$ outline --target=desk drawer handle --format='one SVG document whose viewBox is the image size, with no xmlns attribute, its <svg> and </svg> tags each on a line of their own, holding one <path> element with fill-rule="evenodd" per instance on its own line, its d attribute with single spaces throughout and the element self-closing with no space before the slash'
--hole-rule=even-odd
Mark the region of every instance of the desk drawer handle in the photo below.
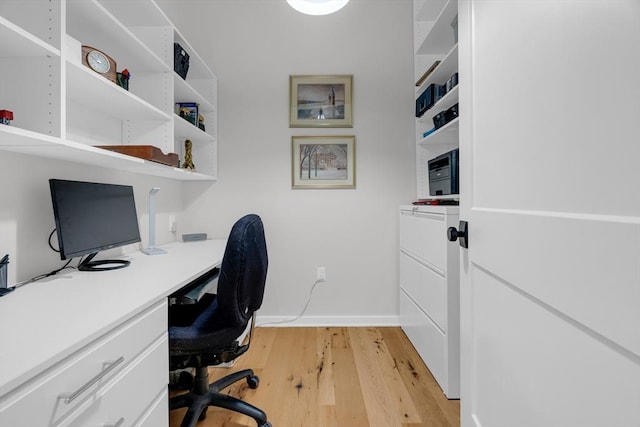
<svg viewBox="0 0 640 427">
<path fill-rule="evenodd" d="M 59 398 L 65 398 L 64 403 L 69 404 L 71 403 L 88 389 L 92 386 L 98 382 L 116 368 L 120 364 L 125 361 L 122 356 L 113 362 L 108 362 L 104 364 L 103 370 L 73 393 L 69 393 L 61 394 Z"/>
<path fill-rule="evenodd" d="M 120 427 L 124 422 L 125 420 L 122 416 L 116 423 L 112 424 L 104 424 L 104 427 Z"/>
</svg>

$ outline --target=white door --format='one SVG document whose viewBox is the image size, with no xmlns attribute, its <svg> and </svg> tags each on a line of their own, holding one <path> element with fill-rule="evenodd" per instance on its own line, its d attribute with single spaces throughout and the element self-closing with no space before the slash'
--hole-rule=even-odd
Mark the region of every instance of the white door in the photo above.
<svg viewBox="0 0 640 427">
<path fill-rule="evenodd" d="M 640 427 L 640 0 L 460 0 L 460 153 L 462 173 L 461 218 L 469 223 L 469 249 L 461 249 L 462 426 L 503 427 Z"/>
</svg>

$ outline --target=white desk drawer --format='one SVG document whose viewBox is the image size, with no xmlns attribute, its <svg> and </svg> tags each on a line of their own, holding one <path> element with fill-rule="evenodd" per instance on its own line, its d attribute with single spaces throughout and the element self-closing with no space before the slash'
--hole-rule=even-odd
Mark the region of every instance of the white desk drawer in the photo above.
<svg viewBox="0 0 640 427">
<path fill-rule="evenodd" d="M 130 369 L 131 361 L 155 340 L 166 332 L 168 317 L 167 303 L 163 301 L 126 322 L 77 352 L 62 362 L 42 372 L 15 390 L 0 403 L 0 425 L 13 427 L 58 426 L 73 411 L 86 401 L 95 398 L 102 388 L 123 371 Z M 111 369 L 105 368 L 104 364 L 117 362 Z"/>
<path fill-rule="evenodd" d="M 416 305 L 408 297 L 401 289 L 400 296 L 400 309 L 401 325 L 407 336 L 443 390 L 446 395 L 448 392 L 447 357 L 446 347 L 447 343 L 446 337 Z"/>
<path fill-rule="evenodd" d="M 169 427 L 169 399 L 167 387 L 165 386 L 160 394 L 152 403 L 135 425 L 134 427 Z"/>
<path fill-rule="evenodd" d="M 155 403 L 156 396 L 167 388 L 169 367 L 168 362 L 168 338 L 166 334 L 150 347 L 118 376 L 99 391 L 83 402 L 59 427 L 78 427 L 118 425 L 118 427 L 130 427 L 145 414 L 145 409 Z M 166 375 L 159 375 L 158 372 L 166 372 Z M 164 415 L 168 418 L 168 413 Z"/>
<path fill-rule="evenodd" d="M 424 312 L 429 314 L 432 319 L 445 333 L 447 329 L 447 286 L 445 278 L 435 272 L 429 268 L 421 264 L 410 256 L 402 252 L 400 254 L 400 286 L 405 290 Z"/>
<path fill-rule="evenodd" d="M 446 245 L 447 241 L 445 215 L 436 213 L 425 213 L 406 211 L 401 211 L 400 216 L 400 236 L 401 248 L 406 250 L 432 265 L 436 268 L 444 272 L 446 269 Z"/>
</svg>

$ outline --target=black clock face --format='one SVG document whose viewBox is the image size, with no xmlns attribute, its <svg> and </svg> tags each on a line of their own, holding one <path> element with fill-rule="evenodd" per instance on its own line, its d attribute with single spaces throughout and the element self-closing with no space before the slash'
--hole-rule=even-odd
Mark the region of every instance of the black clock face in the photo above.
<svg viewBox="0 0 640 427">
<path fill-rule="evenodd" d="M 94 50 L 87 53 L 87 62 L 92 69 L 97 72 L 102 74 L 107 73 L 110 69 L 110 63 L 107 57 L 101 52 Z"/>
</svg>

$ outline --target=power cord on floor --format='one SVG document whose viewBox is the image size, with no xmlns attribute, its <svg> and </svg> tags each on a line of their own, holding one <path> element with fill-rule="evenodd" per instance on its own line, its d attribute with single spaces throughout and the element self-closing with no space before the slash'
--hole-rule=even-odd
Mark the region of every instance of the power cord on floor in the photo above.
<svg viewBox="0 0 640 427">
<path fill-rule="evenodd" d="M 315 289 L 318 284 L 324 282 L 323 280 L 316 280 L 310 289 L 309 296 L 304 307 L 299 315 L 291 319 L 287 319 L 279 321 L 267 322 L 256 325 L 258 327 L 269 325 L 281 324 L 293 322 L 301 318 L 305 313 L 310 303 Z"/>
</svg>

